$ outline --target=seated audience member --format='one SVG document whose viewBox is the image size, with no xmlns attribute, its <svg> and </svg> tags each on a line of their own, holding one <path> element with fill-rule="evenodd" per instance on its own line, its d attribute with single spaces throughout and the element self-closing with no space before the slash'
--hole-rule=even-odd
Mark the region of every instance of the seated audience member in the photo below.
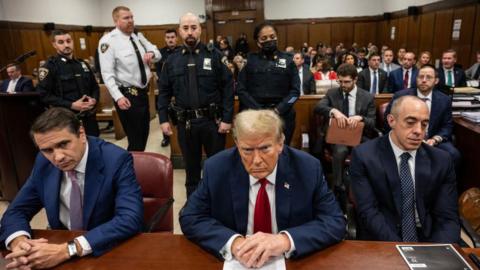
<svg viewBox="0 0 480 270">
<path fill-rule="evenodd" d="M 419 70 L 422 66 L 429 64 L 431 64 L 431 53 L 428 51 L 424 51 L 420 53 L 418 62 L 417 62 L 416 66 Z"/>
<path fill-rule="evenodd" d="M 375 94 L 382 93 L 385 91 L 387 84 L 387 76 L 386 72 L 379 68 L 380 62 L 380 57 L 377 53 L 373 53 L 369 55 L 368 62 L 368 68 L 364 70 L 358 74 L 357 85 L 359 88 L 364 89 L 375 95 Z"/>
<path fill-rule="evenodd" d="M 429 123 L 425 138 L 424 139 L 428 145 L 437 147 L 446 151 L 450 154 L 455 165 L 458 166 L 460 159 L 460 152 L 453 146 L 452 141 L 453 124 L 452 115 L 452 102 L 451 98 L 440 91 L 435 90 L 435 86 L 438 82 L 438 75 L 433 65 L 424 65 L 418 72 L 416 89 L 406 89 L 396 92 L 393 97 L 385 112 L 385 120 L 390 112 L 393 101 L 399 97 L 407 95 L 416 96 L 426 102 L 429 110 Z M 389 131 L 390 129 L 387 121 L 385 124 L 385 130 Z"/>
<path fill-rule="evenodd" d="M 407 52 L 403 57 L 402 68 L 396 70 L 392 72 L 389 77 L 389 82 L 390 92 L 394 93 L 400 90 L 410 88 L 416 88 L 416 78 L 418 73 L 418 69 L 416 69 L 415 62 L 415 54 L 412 52 Z"/>
<path fill-rule="evenodd" d="M 416 96 L 405 96 L 396 99 L 393 103 L 391 112 L 388 116 L 388 123 L 392 129 L 389 134 L 367 142 L 353 149 L 350 169 L 351 181 L 359 223 L 358 238 L 366 240 L 386 241 L 459 243 L 460 233 L 455 174 L 453 163 L 448 153 L 423 143 L 429 122 L 429 113 L 427 104 Z"/>
<path fill-rule="evenodd" d="M 237 55 L 241 55 L 242 57 L 246 57 L 249 51 L 249 47 L 247 37 L 248 36 L 244 33 L 240 33 L 239 37 L 236 42 L 235 45 L 235 52 Z"/>
<path fill-rule="evenodd" d="M 313 75 L 310 70 L 306 64 L 304 64 L 304 57 L 302 53 L 298 52 L 293 55 L 293 60 L 298 70 L 298 74 L 300 79 L 300 93 L 301 95 L 310 94 L 315 94 L 316 92 L 315 83 Z"/>
<path fill-rule="evenodd" d="M 438 70 L 438 76 L 439 80 L 436 88 L 447 94 L 451 88 L 456 87 L 466 87 L 466 76 L 464 71 L 460 67 L 455 66 L 457 58 L 456 51 L 449 49 L 451 50 L 444 51 L 442 55 L 442 66 Z"/>
<path fill-rule="evenodd" d="M 397 52 L 397 56 L 393 62 L 394 63 L 398 65 L 402 66 L 402 63 L 404 55 L 407 53 L 406 49 L 404 47 L 400 47 Z"/>
<path fill-rule="evenodd" d="M 236 259 L 248 267 L 261 267 L 270 257 L 285 256 L 289 258 L 298 258 L 325 248 L 342 240 L 345 233 L 345 219 L 333 195 L 325 182 L 321 165 L 317 159 L 305 153 L 285 145 L 281 118 L 272 110 L 248 110 L 237 114 L 234 123 L 234 138 L 236 147 L 225 150 L 208 159 L 204 164 L 203 178 L 197 190 L 193 193 L 180 213 L 180 224 L 183 232 L 186 237 L 217 257 L 227 260 Z"/>
<path fill-rule="evenodd" d="M 3 81 L 0 86 L 0 92 L 6 93 L 29 92 L 33 92 L 34 88 L 32 80 L 29 78 L 22 76 L 21 67 L 17 64 L 9 64 L 6 69 L 7 70 L 7 74 L 9 78 Z"/>
<path fill-rule="evenodd" d="M 6 268 L 50 268 L 73 257 L 87 255 L 91 253 L 95 256 L 101 255 L 128 238 L 141 231 L 143 227 L 143 206 L 141 190 L 135 176 L 132 157 L 128 152 L 114 145 L 97 138 L 87 136 L 83 127 L 73 112 L 65 108 L 56 107 L 48 110 L 37 118 L 31 128 L 31 135 L 40 152 L 37 156 L 32 173 L 4 214 L 1 221 L 0 242 L 13 252 L 5 257 L 13 260 Z M 56 230 L 62 229 L 86 231 L 82 235 L 65 243 L 53 244 L 44 239 L 30 239 L 32 234 L 29 222 L 43 208 L 45 208 L 49 227 Z"/>
<path fill-rule="evenodd" d="M 315 112 L 323 115 L 325 119 L 334 118 L 330 121 L 337 121 L 338 127 L 345 128 L 356 127 L 360 121 L 365 123 L 364 134 L 369 134 L 367 133 L 375 128 L 375 120 L 376 114 L 374 100 L 374 96 L 367 91 L 356 86 L 357 76 L 356 68 L 350 64 L 342 64 L 337 71 L 339 87 L 328 90 L 324 98 L 319 101 L 315 108 Z M 343 174 L 343 164 L 350 151 L 348 147 L 344 145 L 332 145 L 332 151 L 333 159 L 332 163 L 333 179 L 330 183 L 331 188 L 338 188 L 342 186 L 343 182 L 342 178 Z M 325 128 L 327 128 L 329 121 L 325 120 Z M 362 139 L 366 141 L 366 136 Z"/>
<path fill-rule="evenodd" d="M 383 56 L 385 51 L 389 49 L 389 46 L 385 45 L 382 45 L 381 49 L 380 54 L 381 55 Z M 393 54 L 392 56 L 392 62 L 393 60 Z M 383 63 L 383 59 L 382 57 L 382 61 Z"/>
<path fill-rule="evenodd" d="M 324 94 L 328 91 L 327 90 L 334 87 L 338 87 L 338 83 L 336 82 L 337 78 L 337 75 L 335 71 L 333 71 L 328 61 L 324 59 L 319 59 L 316 64 L 314 69 L 315 71 L 313 74 L 314 80 L 315 78 L 316 92 L 318 94 Z"/>
<path fill-rule="evenodd" d="M 291 54 L 293 56 L 295 52 L 294 51 L 294 47 L 290 46 L 288 46 L 285 48 L 285 52 Z"/>
<path fill-rule="evenodd" d="M 228 60 L 231 64 L 231 60 L 232 62 L 234 57 L 234 52 L 229 43 L 228 39 L 224 37 L 220 40 L 219 45 L 220 51 L 221 51 L 223 56 L 227 57 Z"/>
<path fill-rule="evenodd" d="M 382 62 L 379 67 L 387 73 L 387 78 L 389 77 L 390 73 L 399 68 L 402 67 L 392 62 L 393 60 L 393 50 L 387 48 L 383 53 L 382 58 Z"/>
<path fill-rule="evenodd" d="M 342 56 L 342 64 L 350 64 L 355 66 L 357 71 L 357 74 L 362 71 L 362 68 L 358 67 L 358 62 L 357 57 L 354 53 L 348 52 L 343 55 L 345 56 Z"/>
<path fill-rule="evenodd" d="M 468 69 L 465 72 L 467 79 L 472 80 L 480 80 L 480 51 L 477 51 L 476 54 L 476 61 L 478 61 L 474 64 Z"/>
<path fill-rule="evenodd" d="M 357 67 L 361 68 L 362 70 L 368 67 L 368 61 L 366 57 L 367 51 L 365 48 L 362 48 L 358 51 L 357 56 Z"/>
</svg>

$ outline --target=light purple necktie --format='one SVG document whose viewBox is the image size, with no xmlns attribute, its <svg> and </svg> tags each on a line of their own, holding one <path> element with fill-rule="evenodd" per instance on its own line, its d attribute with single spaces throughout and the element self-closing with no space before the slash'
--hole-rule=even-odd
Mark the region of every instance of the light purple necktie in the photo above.
<svg viewBox="0 0 480 270">
<path fill-rule="evenodd" d="M 81 190 L 78 181 L 77 175 L 75 170 L 66 172 L 71 181 L 70 206 L 70 220 L 71 230 L 83 230 L 83 210 Z"/>
</svg>

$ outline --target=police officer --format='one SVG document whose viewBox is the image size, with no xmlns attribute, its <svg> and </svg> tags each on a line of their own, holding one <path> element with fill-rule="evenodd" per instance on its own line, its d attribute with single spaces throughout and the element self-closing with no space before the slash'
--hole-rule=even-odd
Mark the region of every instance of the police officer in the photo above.
<svg viewBox="0 0 480 270">
<path fill-rule="evenodd" d="M 166 46 L 159 50 L 162 56 L 162 59 L 155 64 L 156 68 L 156 72 L 158 76 L 159 80 L 161 77 L 161 72 L 164 64 L 166 60 L 175 50 L 179 48 L 179 46 L 177 46 L 177 31 L 174 29 L 167 29 L 165 33 L 164 40 L 165 40 Z M 163 147 L 169 146 L 170 138 L 168 135 L 164 134 L 163 135 L 163 139 L 161 145 Z M 157 84 L 160 85 L 160 83 Z"/>
<path fill-rule="evenodd" d="M 42 100 L 47 106 L 62 107 L 68 108 L 79 115 L 88 136 L 99 136 L 99 130 L 96 115 L 95 106 L 99 97 L 99 88 L 94 75 L 88 64 L 81 59 L 78 59 L 73 56 L 74 48 L 74 44 L 70 34 L 63 30 L 54 30 L 51 35 L 52 46 L 56 49 L 57 55 L 50 57 L 46 62 L 39 70 L 39 82 L 36 90 L 43 94 Z"/>
<path fill-rule="evenodd" d="M 295 112 L 293 106 L 300 94 L 299 86 L 300 82 L 297 69 L 290 54 L 277 50 L 277 33 L 276 29 L 272 24 L 266 23 L 262 23 L 254 28 L 254 37 L 260 50 L 259 52 L 249 54 L 246 66 L 242 70 L 239 74 L 237 91 L 240 102 L 240 110 L 247 109 L 272 109 L 280 115 L 285 123 L 284 134 L 285 132 L 285 143 L 289 145 L 295 128 Z"/>
<path fill-rule="evenodd" d="M 99 44 L 99 54 L 102 76 L 105 84 L 115 102 L 115 106 L 128 139 L 128 151 L 144 151 L 148 139 L 150 118 L 148 96 L 148 82 L 152 75 L 149 67 L 150 63 L 157 61 L 162 57 L 156 46 L 150 43 L 141 33 L 135 34 L 133 15 L 128 7 L 118 6 L 113 10 L 112 15 L 116 28 L 101 38 Z"/>
<path fill-rule="evenodd" d="M 184 42 L 183 46 L 168 57 L 164 65 L 160 80 L 158 103 L 158 110 L 163 134 L 171 135 L 172 131 L 169 121 L 169 110 L 173 122 L 177 122 L 178 139 L 186 166 L 186 182 L 187 198 L 195 190 L 200 180 L 202 151 L 202 145 L 208 157 L 223 149 L 225 144 L 225 133 L 229 132 L 233 115 L 233 91 L 232 76 L 230 72 L 222 62 L 222 55 L 216 48 L 206 46 L 200 42 L 201 28 L 198 17 L 190 12 L 180 18 L 179 34 Z M 175 99 L 175 103 L 171 103 L 172 95 Z"/>
</svg>

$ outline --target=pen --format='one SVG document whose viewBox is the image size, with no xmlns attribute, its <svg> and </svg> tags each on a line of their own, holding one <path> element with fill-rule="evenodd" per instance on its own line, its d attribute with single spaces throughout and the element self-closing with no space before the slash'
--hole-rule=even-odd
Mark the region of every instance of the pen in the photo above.
<svg viewBox="0 0 480 270">
<path fill-rule="evenodd" d="M 476 267 L 480 269 L 480 259 L 475 255 L 477 254 L 471 253 L 469 254 L 469 258 L 473 261 L 476 266 Z"/>
</svg>

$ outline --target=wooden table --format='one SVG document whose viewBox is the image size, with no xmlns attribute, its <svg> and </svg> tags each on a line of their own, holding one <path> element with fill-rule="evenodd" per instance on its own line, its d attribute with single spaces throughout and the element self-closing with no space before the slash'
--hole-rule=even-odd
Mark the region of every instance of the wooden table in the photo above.
<svg viewBox="0 0 480 270">
<path fill-rule="evenodd" d="M 457 177 L 459 195 L 464 191 L 472 187 L 480 187 L 479 163 L 480 143 L 480 125 L 474 123 L 467 120 L 462 117 L 454 117 L 454 133 L 456 140 L 455 145 L 461 154 L 461 162 L 458 176 Z"/>
<path fill-rule="evenodd" d="M 173 269 L 177 270 L 188 269 L 222 269 L 223 263 L 216 258 L 188 240 L 183 235 L 161 234 L 140 234 L 117 247 L 100 257 L 96 258 L 91 256 L 69 261 L 55 268 L 64 270 L 71 269 L 91 269 L 98 270 L 109 269 L 121 270 L 126 269 L 130 270 L 157 269 Z M 299 260 L 287 260 L 287 269 L 377 269 L 409 269 L 395 247 L 396 243 L 388 242 L 358 241 L 344 241 L 338 244 Z M 44 237 L 55 243 L 60 243 L 74 238 L 78 233 L 66 231 L 50 231 L 42 230 L 34 232 L 34 237 Z M 480 253 L 480 249 L 467 249 L 464 251 Z M 469 258 L 465 256 L 468 262 L 472 264 Z M 466 255 L 463 251 L 459 249 L 460 253 Z"/>
</svg>

